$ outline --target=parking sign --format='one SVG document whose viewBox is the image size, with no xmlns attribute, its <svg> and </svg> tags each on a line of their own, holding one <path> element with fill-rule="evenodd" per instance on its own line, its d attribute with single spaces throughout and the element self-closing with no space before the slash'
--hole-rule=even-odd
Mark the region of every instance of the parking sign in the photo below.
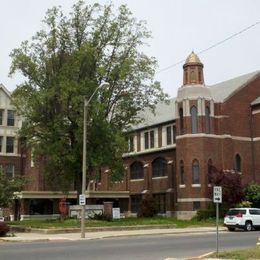
<svg viewBox="0 0 260 260">
<path fill-rule="evenodd" d="M 213 202 L 216 203 L 222 203 L 222 187 L 220 186 L 214 186 L 213 191 Z"/>
<path fill-rule="evenodd" d="M 80 194 L 79 197 L 79 205 L 86 205 L 86 199 L 85 194 Z"/>
</svg>

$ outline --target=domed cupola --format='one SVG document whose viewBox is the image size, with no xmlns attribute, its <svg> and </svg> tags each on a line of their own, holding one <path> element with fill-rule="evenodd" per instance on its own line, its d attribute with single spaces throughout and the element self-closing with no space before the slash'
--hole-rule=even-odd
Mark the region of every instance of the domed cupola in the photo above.
<svg viewBox="0 0 260 260">
<path fill-rule="evenodd" d="M 183 66 L 184 71 L 183 80 L 183 85 L 191 85 L 195 84 L 200 85 L 204 84 L 203 67 L 203 65 L 200 60 L 198 56 L 192 51 L 192 52 L 187 58 L 184 65 Z"/>
</svg>

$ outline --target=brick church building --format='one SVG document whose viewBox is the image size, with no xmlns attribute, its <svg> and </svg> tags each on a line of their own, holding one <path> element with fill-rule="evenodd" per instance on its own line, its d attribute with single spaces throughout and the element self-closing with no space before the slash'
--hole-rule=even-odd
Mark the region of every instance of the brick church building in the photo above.
<svg viewBox="0 0 260 260">
<path fill-rule="evenodd" d="M 116 207 L 120 207 L 120 212 L 129 215 L 137 213 L 142 199 L 146 194 L 151 194 L 156 202 L 158 213 L 167 216 L 175 215 L 179 218 L 190 218 L 195 214 L 197 209 L 206 207 L 211 201 L 208 190 L 212 188 L 208 180 L 208 168 L 212 165 L 219 169 L 227 170 L 234 170 L 242 174 L 242 183 L 246 184 L 252 181 L 260 182 L 260 71 L 253 72 L 212 86 L 207 86 L 204 82 L 203 65 L 198 56 L 192 52 L 188 57 L 183 67 L 183 83 L 178 90 L 177 97 L 172 99 L 167 103 L 158 104 L 154 114 L 149 110 L 145 110 L 141 116 L 145 119 L 142 123 L 135 125 L 129 133 L 129 151 L 123 155 L 125 173 L 121 182 L 109 182 L 109 168 L 103 169 L 100 180 L 90 182 L 86 190 L 87 204 L 98 204 L 107 201 L 112 201 Z M 19 216 L 34 214 L 34 209 L 41 208 L 40 214 L 53 214 L 57 213 L 58 200 L 63 197 L 62 193 L 45 190 L 43 182 L 42 166 L 33 164 L 29 153 L 25 153 L 22 157 L 24 161 L 21 173 L 34 181 L 19 194 Z M 1 143 L 0 158 L 0 165 L 4 162 L 6 157 L 11 158 L 5 149 L 8 132 L 3 120 L 0 126 L 0 139 Z M 77 203 L 77 191 L 71 191 L 67 197 L 73 205 Z M 0 101 L 0 112 L 6 109 Z M 21 160 L 18 155 L 16 160 Z"/>
</svg>

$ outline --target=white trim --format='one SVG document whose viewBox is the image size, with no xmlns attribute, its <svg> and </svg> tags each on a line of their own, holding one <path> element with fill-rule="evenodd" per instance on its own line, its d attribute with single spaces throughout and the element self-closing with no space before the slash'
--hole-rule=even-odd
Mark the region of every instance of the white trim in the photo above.
<svg viewBox="0 0 260 260">
<path fill-rule="evenodd" d="M 179 198 L 178 197 L 177 202 L 194 202 L 199 201 L 201 202 L 212 201 L 211 199 L 207 198 Z"/>
<path fill-rule="evenodd" d="M 260 109 L 259 109 L 252 111 L 253 116 L 255 114 L 256 114 L 260 113 Z"/>
<path fill-rule="evenodd" d="M 188 134 L 176 136 L 176 139 L 193 138 L 201 137 L 214 138 L 221 139 L 230 138 L 234 140 L 245 141 L 251 141 L 251 139 L 252 138 L 248 137 L 232 136 L 227 134 L 222 135 L 210 134 L 200 133 L 196 133 L 198 134 Z"/>
<path fill-rule="evenodd" d="M 192 184 L 191 186 L 196 188 L 200 188 L 201 186 L 201 184 Z"/>
<path fill-rule="evenodd" d="M 217 119 L 225 118 L 229 118 L 229 116 L 225 115 L 216 115 L 214 116 L 215 115 L 211 116 Z"/>
<path fill-rule="evenodd" d="M 181 184 L 180 183 L 179 188 L 186 188 L 186 185 L 185 184 Z"/>
<path fill-rule="evenodd" d="M 256 141 L 260 141 L 260 137 L 256 137 L 252 139 L 254 140 L 252 141 L 258 142 Z"/>
<path fill-rule="evenodd" d="M 137 182 L 144 181 L 144 179 L 130 179 L 130 182 Z"/>
<path fill-rule="evenodd" d="M 139 155 L 152 153 L 155 152 L 162 151 L 174 148 L 176 148 L 176 144 L 171 144 L 173 145 L 170 145 L 163 147 L 149 149 L 145 149 L 147 150 L 137 152 L 125 153 L 122 155 L 123 158 L 131 156 L 135 156 Z"/>
<path fill-rule="evenodd" d="M 167 176 L 160 176 L 158 177 L 152 177 L 153 181 L 155 179 L 167 179 L 169 177 Z"/>
</svg>

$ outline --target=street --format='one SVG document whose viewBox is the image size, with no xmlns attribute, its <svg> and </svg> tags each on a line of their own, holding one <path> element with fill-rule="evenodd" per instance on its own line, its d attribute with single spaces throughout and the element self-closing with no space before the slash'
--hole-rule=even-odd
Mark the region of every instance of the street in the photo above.
<svg viewBox="0 0 260 260">
<path fill-rule="evenodd" d="M 60 241 L 24 243 L 0 242 L 0 260 L 36 260 L 67 260 L 71 259 L 84 260 L 88 259 L 103 260 L 114 260 L 125 259 L 130 260 L 132 259 L 149 260 L 153 259 L 158 260 L 169 258 L 182 258 L 201 255 L 216 250 L 216 233 L 206 233 L 202 234 L 186 234 L 150 235 L 114 238 L 110 238 L 94 240 L 76 241 Z M 223 232 L 219 234 L 219 250 L 222 251 L 230 249 L 234 249 L 250 247 L 254 247 L 260 235 L 260 231 L 249 232 L 238 231 L 234 232 Z"/>
</svg>

